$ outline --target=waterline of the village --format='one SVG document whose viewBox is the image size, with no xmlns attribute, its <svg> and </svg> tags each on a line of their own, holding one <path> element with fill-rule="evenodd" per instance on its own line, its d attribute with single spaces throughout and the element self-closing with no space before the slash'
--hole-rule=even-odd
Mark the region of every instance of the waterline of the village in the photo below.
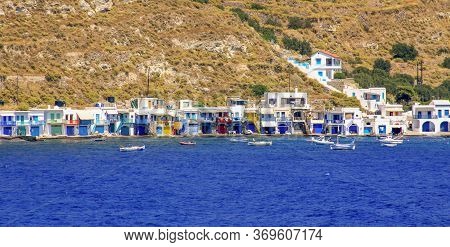
<svg viewBox="0 0 450 247">
<path fill-rule="evenodd" d="M 19 142 L 3 141 L 0 145 L 0 174 L 2 178 L 0 189 L 0 225 L 5 226 L 262 226 L 290 226 L 303 225 L 326 226 L 450 226 L 449 206 L 450 170 L 448 164 L 449 139 L 438 137 L 405 137 L 402 144 L 394 148 L 383 147 L 377 138 L 355 137 L 356 149 L 349 151 L 333 151 L 326 145 L 317 145 L 300 136 L 265 137 L 272 142 L 272 146 L 255 147 L 239 142 L 232 142 L 230 138 L 195 138 L 196 146 L 181 146 L 176 138 L 112 138 L 102 142 L 96 142 L 91 139 L 75 140 L 47 140 L 43 142 Z M 129 145 L 145 145 L 147 149 L 137 152 L 119 152 L 118 146 Z"/>
</svg>

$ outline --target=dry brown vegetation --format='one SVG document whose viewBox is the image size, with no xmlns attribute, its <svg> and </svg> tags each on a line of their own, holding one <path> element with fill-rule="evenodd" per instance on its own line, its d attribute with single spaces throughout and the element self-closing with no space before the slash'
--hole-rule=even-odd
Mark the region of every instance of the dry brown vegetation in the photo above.
<svg viewBox="0 0 450 247">
<path fill-rule="evenodd" d="M 266 85 L 272 90 L 287 90 L 290 68 L 281 55 L 282 50 L 262 39 L 257 32 L 242 22 L 229 10 L 233 7 L 241 7 L 263 25 L 268 16 L 279 19 L 281 26 L 265 25 L 274 28 L 279 39 L 286 34 L 310 41 L 315 48 L 331 50 L 341 55 L 345 60 L 354 62 L 360 59 L 363 65 L 370 65 L 376 57 L 389 58 L 388 50 L 394 41 L 404 41 L 415 44 L 425 61 L 427 82 L 436 86 L 449 72 L 437 66 L 444 54 L 437 55 L 438 51 L 449 50 L 449 14 L 448 1 L 370 1 L 362 4 L 358 1 L 220 1 L 210 0 L 207 5 L 188 0 L 164 1 L 138 0 L 88 0 L 74 1 L 64 0 L 20 1 L 16 0 L 0 2 L 0 75 L 6 76 L 6 81 L 0 81 L 0 98 L 11 104 L 16 97 L 16 78 L 19 78 L 19 100 L 33 106 L 46 105 L 59 98 L 71 105 L 87 105 L 111 95 L 122 101 L 145 93 L 147 69 L 151 76 L 151 95 L 169 99 L 190 98 L 212 105 L 224 103 L 226 95 L 239 95 L 246 98 L 252 97 L 249 85 L 258 83 Z M 358 104 L 353 100 L 325 92 L 321 86 L 298 72 L 291 76 L 292 84 L 309 93 L 313 104 L 322 106 Z M 287 30 L 287 20 L 291 15 L 314 19 L 313 28 L 304 30 Z M 404 63 L 394 63 L 394 70 L 413 73 L 413 65 Z M 267 8 L 261 10 L 250 9 L 252 2 L 257 2 Z"/>
</svg>

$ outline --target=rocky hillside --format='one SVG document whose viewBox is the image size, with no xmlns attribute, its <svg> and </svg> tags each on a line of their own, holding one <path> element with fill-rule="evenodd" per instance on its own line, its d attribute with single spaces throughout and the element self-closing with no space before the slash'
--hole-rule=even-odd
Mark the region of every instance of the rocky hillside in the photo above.
<svg viewBox="0 0 450 247">
<path fill-rule="evenodd" d="M 223 103 L 227 95 L 239 95 L 243 97 L 253 97 L 250 85 L 265 84 L 272 90 L 286 90 L 290 76 L 292 84 L 309 93 L 314 104 L 321 107 L 335 105 L 355 105 L 355 101 L 324 91 L 322 87 L 300 73 L 293 73 L 283 57 L 287 52 L 280 47 L 282 37 L 286 35 L 309 41 L 314 48 L 331 50 L 339 54 L 347 61 L 348 68 L 361 65 L 369 66 L 377 56 L 388 58 L 390 45 L 397 40 L 415 44 L 425 62 L 425 82 L 436 85 L 450 74 L 438 64 L 449 50 L 449 29 L 450 13 L 448 0 L 416 1 L 412 0 L 392 1 L 373 0 L 362 3 L 358 1 L 295 1 L 289 0 L 263 1 L 179 0 L 169 1 L 135 0 L 7 0 L 0 2 L 0 99 L 12 104 L 18 101 L 25 105 L 36 106 L 49 104 L 59 97 L 72 105 L 86 105 L 112 95 L 122 100 L 145 94 L 147 75 L 151 78 L 150 95 L 173 99 L 188 97 L 211 105 Z M 240 8 L 267 27 L 275 31 L 277 42 L 271 43 L 263 39 L 254 28 L 243 22 L 232 12 L 231 8 Z M 312 19 L 312 28 L 294 30 L 287 27 L 288 20 L 292 15 Z M 412 73 L 414 66 L 410 63 L 399 62 L 394 64 L 394 70 Z M 266 24 L 268 17 L 276 22 Z"/>
<path fill-rule="evenodd" d="M 419 52 L 418 59 L 424 60 L 424 82 L 430 85 L 437 86 L 445 79 L 450 78 L 450 70 L 441 67 L 445 57 L 450 57 L 450 1 L 446 0 L 368 0 L 364 1 L 346 0 L 305 0 L 295 1 L 289 0 L 265 1 L 253 1 L 261 6 L 250 5 L 250 1 L 239 1 L 242 8 L 244 8 L 262 23 L 269 23 L 274 27 L 279 37 L 286 35 L 311 42 L 313 47 L 332 51 L 340 55 L 345 61 L 346 69 L 350 70 L 358 66 L 365 66 L 371 68 L 376 57 L 390 60 L 393 64 L 393 73 L 406 73 L 415 76 L 415 60 L 407 63 L 397 59 L 392 59 L 390 52 L 393 44 L 400 42 L 413 45 Z M 310 26 L 294 30 L 288 27 L 289 18 L 298 17 L 311 22 Z"/>
</svg>

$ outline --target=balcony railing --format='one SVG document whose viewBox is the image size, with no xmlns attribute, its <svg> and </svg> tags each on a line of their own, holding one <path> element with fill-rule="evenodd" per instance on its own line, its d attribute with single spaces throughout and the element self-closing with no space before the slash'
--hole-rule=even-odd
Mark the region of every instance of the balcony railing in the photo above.
<svg viewBox="0 0 450 247">
<path fill-rule="evenodd" d="M 414 115 L 414 119 L 436 119 L 438 118 L 437 115 Z"/>
<path fill-rule="evenodd" d="M 344 122 L 344 120 L 327 120 L 326 122 L 329 124 L 343 124 Z"/>
<path fill-rule="evenodd" d="M 291 121 L 291 118 L 289 117 L 279 117 L 281 118 L 276 118 L 276 121 L 279 122 L 284 122 Z"/>
<path fill-rule="evenodd" d="M 45 122 L 47 122 L 47 124 L 61 124 L 63 123 L 63 119 L 49 119 Z"/>
<path fill-rule="evenodd" d="M 65 125 L 66 124 L 73 125 L 78 125 L 79 123 L 79 121 L 77 120 L 64 120 Z"/>
<path fill-rule="evenodd" d="M 16 125 L 19 126 L 25 126 L 30 124 L 30 121 L 29 120 L 26 120 L 22 121 L 16 121 Z"/>
<path fill-rule="evenodd" d="M 135 123 L 134 120 L 130 119 L 122 119 L 119 121 L 123 124 L 134 124 Z"/>
<path fill-rule="evenodd" d="M 16 122 L 14 121 L 1 121 L 0 124 L 0 126 L 16 126 Z"/>
<path fill-rule="evenodd" d="M 118 119 L 108 119 L 109 123 L 115 123 L 119 121 Z"/>
<path fill-rule="evenodd" d="M 45 123 L 45 121 L 43 120 L 32 120 L 31 122 L 30 120 L 30 125 L 44 125 Z"/>
</svg>

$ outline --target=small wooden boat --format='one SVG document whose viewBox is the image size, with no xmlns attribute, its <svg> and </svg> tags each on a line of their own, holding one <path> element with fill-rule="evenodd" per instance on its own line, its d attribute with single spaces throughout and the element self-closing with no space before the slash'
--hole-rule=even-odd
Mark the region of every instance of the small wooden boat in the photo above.
<svg viewBox="0 0 450 247">
<path fill-rule="evenodd" d="M 190 141 L 182 141 L 178 143 L 181 145 L 196 145 L 196 142 Z"/>
<path fill-rule="evenodd" d="M 403 143 L 403 139 L 402 136 L 392 137 L 393 136 L 388 136 L 379 140 L 382 143 L 386 143 L 397 144 L 401 144 Z"/>
<path fill-rule="evenodd" d="M 145 145 L 141 145 L 143 146 L 134 146 L 124 147 L 120 147 L 119 151 L 120 150 L 122 152 L 136 151 L 140 151 L 145 150 Z"/>
<path fill-rule="evenodd" d="M 230 142 L 248 142 L 248 139 L 246 138 L 232 138 L 231 137 Z"/>
<path fill-rule="evenodd" d="M 355 143 L 355 139 L 350 143 L 344 143 L 346 144 L 340 143 L 339 142 L 339 135 L 335 144 L 330 145 L 330 149 L 333 150 L 355 150 L 356 146 Z"/>
<path fill-rule="evenodd" d="M 381 146 L 390 147 L 395 147 L 399 144 L 395 143 L 382 143 Z"/>
<path fill-rule="evenodd" d="M 272 145 L 272 141 L 255 141 L 253 138 L 253 141 L 248 142 L 248 145 L 251 146 L 270 146 Z"/>
<path fill-rule="evenodd" d="M 311 142 L 321 145 L 330 145 L 335 144 L 333 143 L 335 142 L 331 141 L 331 137 L 327 139 L 323 136 L 321 136 L 317 138 L 312 137 L 311 140 Z"/>
</svg>

